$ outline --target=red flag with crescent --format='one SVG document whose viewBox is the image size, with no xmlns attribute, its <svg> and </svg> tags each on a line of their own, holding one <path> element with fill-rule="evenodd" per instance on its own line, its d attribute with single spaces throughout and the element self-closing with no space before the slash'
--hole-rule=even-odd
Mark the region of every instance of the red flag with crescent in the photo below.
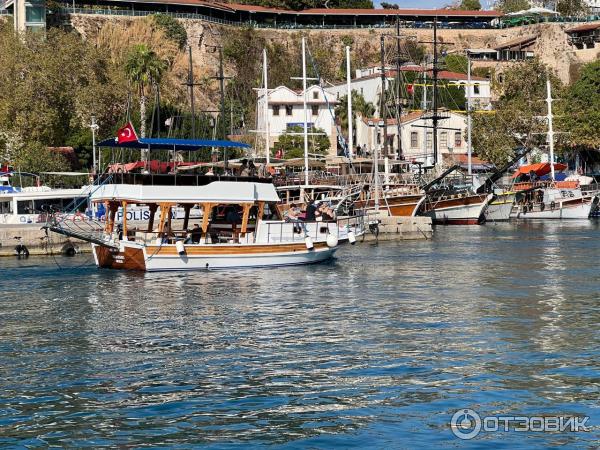
<svg viewBox="0 0 600 450">
<path fill-rule="evenodd" d="M 117 143 L 119 144 L 138 141 L 138 138 L 136 133 L 131 122 L 128 122 L 127 124 L 119 129 L 117 133 Z"/>
</svg>

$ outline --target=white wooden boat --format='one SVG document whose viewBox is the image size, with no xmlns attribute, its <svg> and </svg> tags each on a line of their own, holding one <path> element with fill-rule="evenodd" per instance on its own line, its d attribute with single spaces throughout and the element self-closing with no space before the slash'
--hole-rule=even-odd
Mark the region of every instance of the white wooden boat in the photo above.
<svg viewBox="0 0 600 450">
<path fill-rule="evenodd" d="M 103 203 L 108 212 L 103 235 L 90 239 L 96 264 L 102 268 L 125 269 L 146 271 L 223 269 L 230 268 L 279 266 L 318 263 L 330 259 L 337 249 L 340 237 L 353 240 L 356 227 L 349 222 L 343 225 L 336 222 L 288 223 L 276 217 L 279 198 L 272 183 L 217 181 L 203 186 L 157 186 L 121 184 L 100 186 L 90 197 L 94 204 Z M 158 213 L 158 224 L 155 219 L 156 214 L 151 214 L 147 224 L 142 229 L 129 226 L 126 212 L 129 207 L 144 205 Z M 197 204 L 202 208 L 201 232 L 197 241 L 190 241 L 189 211 Z M 182 223 L 174 219 L 171 210 L 178 207 L 187 211 Z M 115 230 L 115 216 L 120 207 L 124 210 L 124 219 L 119 229 Z M 61 232 L 58 225 L 50 228 L 54 231 Z"/>
</svg>

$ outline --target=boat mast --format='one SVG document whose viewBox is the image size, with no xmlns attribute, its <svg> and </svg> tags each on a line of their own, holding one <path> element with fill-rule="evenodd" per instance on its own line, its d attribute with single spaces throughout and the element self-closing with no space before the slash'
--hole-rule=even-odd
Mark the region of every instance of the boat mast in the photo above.
<svg viewBox="0 0 600 450">
<path fill-rule="evenodd" d="M 396 16 L 396 42 L 397 46 L 396 65 L 396 112 L 398 140 L 398 150 L 397 159 L 402 159 L 403 152 L 402 143 L 402 122 L 401 118 L 402 114 L 402 106 L 400 102 L 400 91 L 401 69 L 401 53 L 400 30 L 400 23 L 399 16 Z"/>
<path fill-rule="evenodd" d="M 472 122 L 471 99 L 471 61 L 469 52 L 467 51 L 468 70 L 467 71 L 467 130 L 467 153 L 468 171 L 468 175 L 471 176 L 472 174 L 472 140 L 471 136 L 472 132 Z"/>
<path fill-rule="evenodd" d="M 306 47 L 305 36 L 302 39 L 302 73 L 303 93 L 304 125 L 303 130 L 304 142 L 305 176 L 305 186 L 308 187 L 309 185 L 309 169 L 308 146 L 308 129 L 307 106 L 307 85 L 306 62 Z"/>
<path fill-rule="evenodd" d="M 268 84 L 267 57 L 267 53 L 266 48 L 263 51 L 263 68 L 264 90 L 264 105 L 265 135 L 265 146 L 266 164 L 269 165 L 270 163 L 270 142 L 269 144 L 270 133 L 268 115 L 269 111 L 268 94 Z"/>
<path fill-rule="evenodd" d="M 192 51 L 192 47 L 190 46 L 188 47 L 189 55 L 188 78 L 188 82 L 187 84 L 189 89 L 192 119 L 191 123 L 192 139 L 196 139 L 195 126 L 195 111 L 194 88 L 193 68 Z"/>
<path fill-rule="evenodd" d="M 384 37 L 383 34 L 380 38 L 381 54 L 381 88 L 380 107 L 380 111 L 379 115 L 383 122 L 383 156 L 387 158 L 388 154 L 387 140 L 387 129 L 385 109 L 386 103 L 386 86 L 385 63 L 385 48 Z"/>
<path fill-rule="evenodd" d="M 350 46 L 346 46 L 346 55 L 347 87 L 347 106 L 348 128 L 348 155 L 351 160 L 353 157 L 353 123 L 351 89 L 351 71 L 350 50 Z"/>
<path fill-rule="evenodd" d="M 437 30 L 438 24 L 437 17 L 434 18 L 433 39 L 433 65 L 432 69 L 433 79 L 433 115 L 432 119 L 433 123 L 433 142 L 434 162 L 434 166 L 437 166 L 438 162 L 438 141 L 437 137 L 439 117 L 438 114 L 438 91 L 437 93 L 438 84 L 439 66 L 438 68 Z"/>
<path fill-rule="evenodd" d="M 554 136 L 553 123 L 552 104 L 553 100 L 551 94 L 551 84 L 550 77 L 548 76 L 546 85 L 547 89 L 547 109 L 548 131 L 547 136 L 549 147 L 549 153 L 551 173 L 551 178 L 553 182 L 555 180 L 554 159 Z"/>
</svg>

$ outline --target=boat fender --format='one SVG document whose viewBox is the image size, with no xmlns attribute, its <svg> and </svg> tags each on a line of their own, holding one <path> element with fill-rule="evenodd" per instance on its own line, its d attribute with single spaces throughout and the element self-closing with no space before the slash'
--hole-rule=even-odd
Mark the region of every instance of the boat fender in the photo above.
<svg viewBox="0 0 600 450">
<path fill-rule="evenodd" d="M 306 236 L 305 239 L 305 243 L 306 247 L 308 250 L 312 250 L 314 247 L 314 245 L 312 239 L 308 236 Z"/>
<path fill-rule="evenodd" d="M 556 205 L 554 201 L 553 200 L 550 204 L 551 211 L 554 211 L 556 207 Z"/>
<path fill-rule="evenodd" d="M 545 205 L 542 201 L 542 203 L 540 203 L 540 210 L 543 212 L 545 209 Z"/>
<path fill-rule="evenodd" d="M 183 241 L 180 240 L 176 242 L 176 248 L 179 255 L 182 256 L 186 254 L 186 253 L 185 247 Z"/>
<path fill-rule="evenodd" d="M 327 237 L 327 243 L 328 247 L 333 248 L 337 246 L 338 244 L 338 237 L 335 235 L 330 233 Z"/>
<path fill-rule="evenodd" d="M 356 241 L 356 237 L 354 232 L 353 231 L 349 231 L 348 234 L 348 240 L 351 245 L 355 245 Z"/>
</svg>

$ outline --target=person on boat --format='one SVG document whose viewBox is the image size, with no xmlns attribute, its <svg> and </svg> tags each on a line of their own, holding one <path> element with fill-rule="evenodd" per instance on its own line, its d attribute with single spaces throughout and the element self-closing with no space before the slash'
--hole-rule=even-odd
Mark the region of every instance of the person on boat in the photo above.
<svg viewBox="0 0 600 450">
<path fill-rule="evenodd" d="M 200 242 L 202 235 L 202 230 L 199 226 L 198 224 L 194 224 L 194 226 L 191 232 L 191 241 L 193 244 L 197 244 Z"/>
<path fill-rule="evenodd" d="M 253 161 L 250 161 L 248 165 L 248 170 L 250 178 L 251 177 L 256 177 L 258 172 L 258 171 Z"/>
<path fill-rule="evenodd" d="M 297 222 L 300 220 L 299 216 L 301 211 L 300 210 L 300 209 L 296 204 L 292 203 L 289 209 L 286 211 L 285 216 L 285 221 L 288 222 Z"/>
<path fill-rule="evenodd" d="M 240 176 L 245 177 L 246 177 L 250 175 L 250 173 L 247 160 L 243 158 L 242 163 L 242 164 L 240 168 Z"/>
<path fill-rule="evenodd" d="M 316 221 L 316 215 L 318 208 L 318 202 L 314 201 L 307 206 L 305 216 L 305 221 L 309 222 Z"/>
<path fill-rule="evenodd" d="M 329 221 L 334 220 L 335 214 L 333 210 L 330 206 L 325 203 L 324 203 L 320 205 L 319 210 L 320 214 L 324 221 Z"/>
<path fill-rule="evenodd" d="M 185 235 L 184 244 L 189 244 L 193 242 L 192 238 L 192 234 L 190 230 L 188 229 L 185 230 Z"/>
<path fill-rule="evenodd" d="M 236 224 L 241 223 L 241 219 L 239 214 L 237 210 L 234 206 L 228 206 L 225 218 L 226 222 L 232 224 Z"/>
</svg>

